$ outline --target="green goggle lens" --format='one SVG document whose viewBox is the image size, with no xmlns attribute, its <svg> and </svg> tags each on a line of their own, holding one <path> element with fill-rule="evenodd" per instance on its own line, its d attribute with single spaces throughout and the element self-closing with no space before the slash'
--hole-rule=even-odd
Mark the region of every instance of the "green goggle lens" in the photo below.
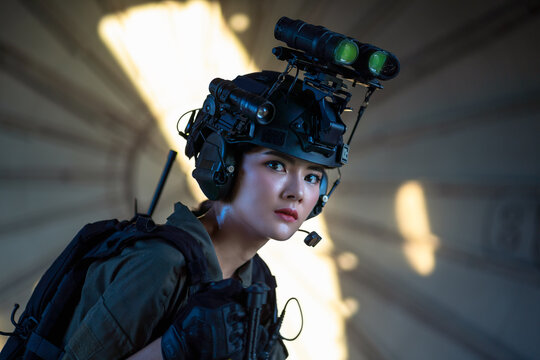
<svg viewBox="0 0 540 360">
<path fill-rule="evenodd" d="M 387 55 L 385 52 L 381 51 L 376 51 L 370 56 L 368 65 L 371 72 L 375 75 L 380 75 L 381 71 L 383 68 L 387 59 Z"/>
<path fill-rule="evenodd" d="M 349 65 L 355 62 L 359 54 L 359 50 L 355 42 L 347 39 L 343 39 L 334 50 L 334 61 L 338 64 Z"/>
</svg>

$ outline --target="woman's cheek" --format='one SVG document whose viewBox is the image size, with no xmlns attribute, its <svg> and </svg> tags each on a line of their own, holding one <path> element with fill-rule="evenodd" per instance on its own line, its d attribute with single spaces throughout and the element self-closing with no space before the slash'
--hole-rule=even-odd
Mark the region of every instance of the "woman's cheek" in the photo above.
<svg viewBox="0 0 540 360">
<path fill-rule="evenodd" d="M 318 200 L 320 192 L 320 186 L 316 186 L 312 188 L 310 192 L 310 203 L 311 209 L 315 206 Z"/>
<path fill-rule="evenodd" d="M 268 173 L 261 174 L 257 180 L 257 185 L 262 187 L 262 193 L 267 193 L 271 190 L 269 189 L 275 190 L 278 186 L 279 188 L 279 182 L 280 178 L 274 174 L 267 172 Z M 263 185 L 265 186 L 260 186 Z"/>
</svg>

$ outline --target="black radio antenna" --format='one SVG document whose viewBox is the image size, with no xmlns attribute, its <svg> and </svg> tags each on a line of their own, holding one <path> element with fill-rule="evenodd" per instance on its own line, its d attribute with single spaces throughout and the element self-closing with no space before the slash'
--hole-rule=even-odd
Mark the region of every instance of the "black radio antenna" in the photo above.
<svg viewBox="0 0 540 360">
<path fill-rule="evenodd" d="M 156 189 L 151 203 L 147 213 L 148 216 L 151 217 L 154 211 L 163 189 L 171 168 L 177 155 L 177 152 L 173 150 L 170 150 L 168 156 L 167 161 L 163 170 L 159 181 Z"/>
</svg>

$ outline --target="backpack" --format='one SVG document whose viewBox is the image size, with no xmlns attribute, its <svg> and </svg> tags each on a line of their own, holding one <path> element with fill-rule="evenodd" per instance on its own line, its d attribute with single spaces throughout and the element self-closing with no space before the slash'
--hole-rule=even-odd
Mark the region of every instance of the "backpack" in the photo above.
<svg viewBox="0 0 540 360">
<path fill-rule="evenodd" d="M 120 254 L 122 250 L 138 241 L 146 239 L 161 239 L 173 245 L 185 256 L 187 272 L 187 285 L 189 289 L 196 289 L 207 280 L 206 269 L 206 260 L 200 247 L 190 234 L 172 225 L 155 225 L 150 216 L 139 214 L 130 221 L 106 220 L 85 225 L 43 275 L 31 296 L 24 311 L 16 323 L 14 317 L 18 305 L 16 305 L 11 317 L 16 329 L 11 333 L 1 333 L 10 337 L 0 353 L 0 360 L 29 359 L 42 359 L 47 360 L 60 359 L 63 355 L 63 338 L 75 309 L 79 302 L 88 267 L 94 262 L 105 260 Z M 265 311 L 267 315 L 265 321 L 275 324 L 277 311 L 275 293 L 276 282 L 264 261 L 257 254 L 254 258 L 252 281 L 265 283 L 271 288 Z"/>
</svg>

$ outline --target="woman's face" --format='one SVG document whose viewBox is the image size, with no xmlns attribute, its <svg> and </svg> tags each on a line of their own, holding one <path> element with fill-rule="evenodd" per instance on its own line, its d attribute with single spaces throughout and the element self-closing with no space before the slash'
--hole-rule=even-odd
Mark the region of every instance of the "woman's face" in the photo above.
<svg viewBox="0 0 540 360">
<path fill-rule="evenodd" d="M 318 201 L 320 183 L 325 170 L 321 166 L 266 148 L 258 148 L 257 150 L 247 153 L 243 157 L 242 166 L 236 184 L 232 201 L 229 205 L 238 223 L 253 235 L 266 238 L 272 238 L 278 240 L 286 240 L 292 236 L 306 219 Z"/>
</svg>

